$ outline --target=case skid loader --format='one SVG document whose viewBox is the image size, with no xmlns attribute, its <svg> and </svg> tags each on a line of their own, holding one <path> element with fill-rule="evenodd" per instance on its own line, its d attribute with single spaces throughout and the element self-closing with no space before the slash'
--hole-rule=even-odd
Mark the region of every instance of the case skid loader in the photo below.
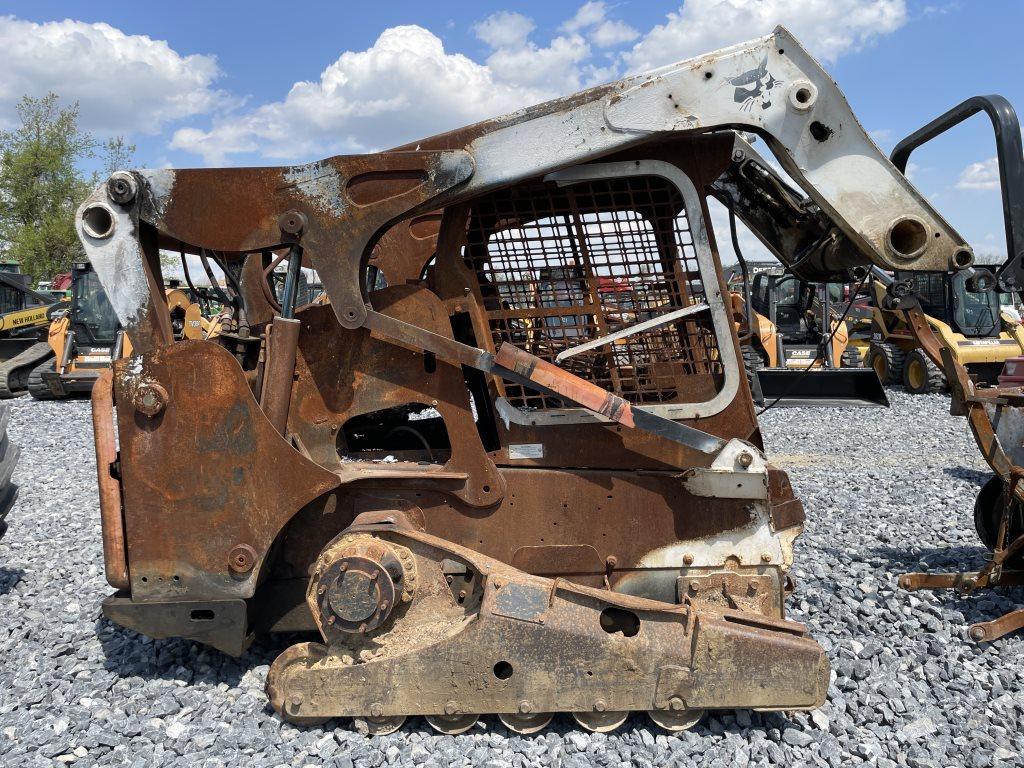
<svg viewBox="0 0 1024 768">
<path fill-rule="evenodd" d="M 391 150 L 288 167 L 117 171 L 78 210 L 77 229 L 134 352 L 98 379 L 93 398 L 106 576 L 116 591 L 103 605 L 111 620 L 154 637 L 185 636 L 238 655 L 258 631 L 311 631 L 318 639 L 285 649 L 268 671 L 267 690 L 273 708 L 298 724 L 350 716 L 361 731 L 386 734 L 417 714 L 443 733 L 460 733 L 488 713 L 522 734 L 542 729 L 557 712 L 570 713 L 583 729 L 610 731 L 638 710 L 669 731 L 692 726 L 707 708 L 809 709 L 823 703 L 829 680 L 829 662 L 805 627 L 785 619 L 788 573 L 804 515 L 784 472 L 766 462 L 706 210 L 707 194 L 721 198 L 804 279 L 826 280 L 856 267 L 962 269 L 972 264 L 971 249 L 871 142 L 833 81 L 786 30 L 768 36 Z M 239 330 L 212 340 L 174 340 L 159 267 L 161 247 L 214 258 L 240 277 L 228 308 Z M 740 131 L 758 133 L 808 196 L 794 201 L 752 155 Z M 295 301 L 302 265 L 317 269 L 328 299 L 302 308 Z M 268 296 L 267 271 L 286 258 L 288 273 L 280 296 Z"/>
<path fill-rule="evenodd" d="M 889 406 L 884 389 L 873 369 L 864 368 L 860 353 L 850 342 L 850 328 L 844 306 L 852 297 L 844 296 L 847 287 L 840 283 L 811 283 L 787 273 L 779 264 L 773 269 L 759 268 L 751 281 L 749 293 L 751 309 L 747 312 L 745 295 L 732 293 L 734 312 L 742 324 L 741 350 L 746 374 L 753 398 L 760 405 Z"/>
</svg>

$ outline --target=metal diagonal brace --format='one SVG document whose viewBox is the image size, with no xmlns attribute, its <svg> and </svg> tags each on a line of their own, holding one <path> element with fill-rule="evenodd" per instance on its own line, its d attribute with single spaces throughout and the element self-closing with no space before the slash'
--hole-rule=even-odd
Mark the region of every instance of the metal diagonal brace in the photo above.
<svg viewBox="0 0 1024 768">
<path fill-rule="evenodd" d="M 555 357 L 556 362 L 561 362 L 569 358 L 602 346 L 611 344 L 623 338 L 664 326 L 682 318 L 710 308 L 707 304 L 693 304 L 632 325 L 588 342 L 564 350 Z"/>
<path fill-rule="evenodd" d="M 467 366 L 531 388 L 545 395 L 567 400 L 625 426 L 653 433 L 672 441 L 707 454 L 716 454 L 726 445 L 725 441 L 706 432 L 635 407 L 622 398 L 507 343 L 503 344 L 496 355 L 369 309 L 364 324 L 370 330 L 403 344 L 428 351 L 448 362 Z"/>
</svg>

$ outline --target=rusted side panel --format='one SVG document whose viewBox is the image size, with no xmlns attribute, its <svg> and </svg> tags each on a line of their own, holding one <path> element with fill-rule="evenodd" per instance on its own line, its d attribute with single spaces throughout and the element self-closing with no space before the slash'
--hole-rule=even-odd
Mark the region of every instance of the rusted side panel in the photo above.
<svg viewBox="0 0 1024 768">
<path fill-rule="evenodd" d="M 289 446 L 261 412 L 236 361 L 218 345 L 203 341 L 183 341 L 141 357 L 116 362 L 114 376 L 120 438 L 125 522 L 133 599 L 251 597 L 266 551 L 284 523 L 304 505 L 337 485 L 337 476 L 306 459 Z M 166 406 L 149 418 L 133 406 L 135 392 L 157 385 L 166 391 Z"/>
</svg>

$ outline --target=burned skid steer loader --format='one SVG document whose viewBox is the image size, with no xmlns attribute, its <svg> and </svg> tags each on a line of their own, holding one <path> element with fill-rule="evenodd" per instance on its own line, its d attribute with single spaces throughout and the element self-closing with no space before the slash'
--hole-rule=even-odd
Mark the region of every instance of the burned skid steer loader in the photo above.
<svg viewBox="0 0 1024 768">
<path fill-rule="evenodd" d="M 297 723 L 352 716 L 361 730 L 385 734 L 416 714 L 444 733 L 459 733 L 490 712 L 518 733 L 540 730 L 556 712 L 570 713 L 586 730 L 609 731 L 639 709 L 669 731 L 689 727 L 709 708 L 808 709 L 823 703 L 830 675 L 826 656 L 804 627 L 783 618 L 794 546 L 805 514 L 784 473 L 766 462 L 729 312 L 704 197 L 719 195 L 808 279 L 827 279 L 861 265 L 945 270 L 971 264 L 971 250 L 866 137 L 837 86 L 781 27 L 767 37 L 378 154 L 343 156 L 295 167 L 117 172 L 81 206 L 78 232 L 134 349 L 92 391 L 106 572 L 117 592 L 103 604 L 108 618 L 153 637 L 190 637 L 237 655 L 257 632 L 308 630 L 320 638 L 284 650 L 268 672 L 267 692 L 275 709 Z M 174 342 L 164 298 L 159 251 L 208 253 L 237 266 L 246 333 Z M 739 130 L 758 133 L 811 198 L 794 207 L 779 196 L 768 171 L 749 160 Z M 287 253 L 288 275 L 279 302 L 269 302 L 264 285 L 271 253 Z M 328 300 L 297 307 L 301 265 L 317 269 Z"/>
</svg>

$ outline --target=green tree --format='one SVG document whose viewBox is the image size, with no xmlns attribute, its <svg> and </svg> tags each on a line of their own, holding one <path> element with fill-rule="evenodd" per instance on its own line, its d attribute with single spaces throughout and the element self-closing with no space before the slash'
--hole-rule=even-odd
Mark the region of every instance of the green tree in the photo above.
<svg viewBox="0 0 1024 768">
<path fill-rule="evenodd" d="M 23 270 L 37 279 L 48 279 L 58 272 L 67 271 L 72 262 L 84 255 L 74 228 L 74 215 L 77 208 L 101 179 L 95 172 L 87 179 L 81 169 L 81 163 L 97 156 L 97 142 L 78 126 L 78 103 L 62 108 L 56 94 L 50 93 L 40 99 L 26 95 L 17 106 L 18 126 L 10 131 L 0 132 L 0 254 L 4 259 L 19 261 Z M 130 165 L 135 148 L 119 137 L 108 141 L 99 147 L 105 168 L 109 170 Z"/>
</svg>

